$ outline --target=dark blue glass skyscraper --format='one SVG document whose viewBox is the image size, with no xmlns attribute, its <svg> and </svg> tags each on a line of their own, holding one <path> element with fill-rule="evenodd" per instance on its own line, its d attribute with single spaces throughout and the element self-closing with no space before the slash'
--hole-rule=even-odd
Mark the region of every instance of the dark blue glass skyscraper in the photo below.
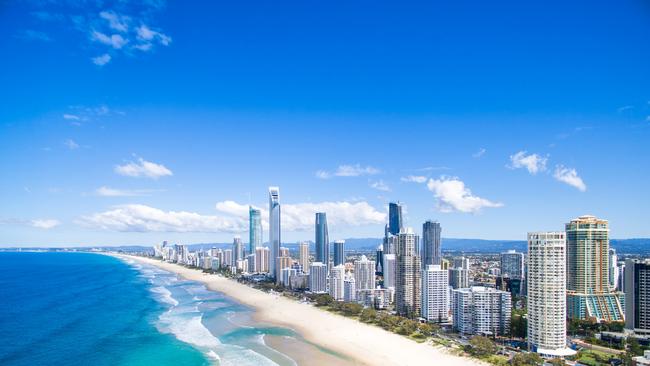
<svg viewBox="0 0 650 366">
<path fill-rule="evenodd" d="M 428 265 L 440 265 L 442 260 L 441 251 L 441 228 L 440 223 L 429 220 L 423 224 L 422 247 L 423 245 L 423 269 Z"/>
<path fill-rule="evenodd" d="M 328 229 L 327 222 L 326 213 L 322 212 L 317 212 L 315 218 L 315 262 L 321 262 L 327 265 L 329 261 L 329 244 Z"/>
<path fill-rule="evenodd" d="M 335 242 L 334 240 L 333 265 L 335 266 L 340 265 L 344 265 L 346 260 L 345 251 L 345 241 L 343 240 L 336 240 Z"/>
<path fill-rule="evenodd" d="M 402 207 L 400 203 L 391 202 L 389 205 L 389 233 L 393 235 L 398 235 L 403 227 L 402 214 Z"/>
</svg>

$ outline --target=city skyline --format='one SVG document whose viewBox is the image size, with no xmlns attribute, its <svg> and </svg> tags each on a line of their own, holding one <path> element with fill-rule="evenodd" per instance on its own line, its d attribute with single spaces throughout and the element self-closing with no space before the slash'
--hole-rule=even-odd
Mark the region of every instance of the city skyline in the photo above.
<svg viewBox="0 0 650 366">
<path fill-rule="evenodd" d="M 266 186 L 282 186 L 285 223 L 281 232 L 287 243 L 310 239 L 314 212 L 328 212 L 331 238 L 380 237 L 387 220 L 387 203 L 404 202 L 403 221 L 416 228 L 429 219 L 443 223 L 445 237 L 525 241 L 528 230 L 560 230 L 565 219 L 587 214 L 609 218 L 612 238 L 650 237 L 650 228 L 645 224 L 650 198 L 646 193 L 650 107 L 647 66 L 650 16 L 641 3 L 572 5 L 542 7 L 506 1 L 503 11 L 469 11 L 456 4 L 418 4 L 409 21 L 387 4 L 353 5 L 343 14 L 332 5 L 320 5 L 318 12 L 298 4 L 269 9 L 265 17 L 240 4 L 206 4 L 206 11 L 194 12 L 181 4 L 105 2 L 95 3 L 8 1 L 1 16 L 0 31 L 8 35 L 0 50 L 11 57 L 1 60 L 0 78 L 7 87 L 0 94 L 7 107 L 0 110 L 0 163 L 8 178 L 0 181 L 0 246 L 75 246 L 148 244 L 165 240 L 188 243 L 228 242 L 234 234 L 245 237 L 249 205 L 266 210 Z M 338 27 L 303 26 L 332 19 Z M 556 24 L 541 34 L 537 24 Z M 515 21 L 506 9 L 520 9 Z M 187 19 L 206 30 L 198 34 Z M 357 26 L 359 17 L 368 20 L 364 27 Z M 563 202 L 560 211 L 552 202 Z"/>
</svg>

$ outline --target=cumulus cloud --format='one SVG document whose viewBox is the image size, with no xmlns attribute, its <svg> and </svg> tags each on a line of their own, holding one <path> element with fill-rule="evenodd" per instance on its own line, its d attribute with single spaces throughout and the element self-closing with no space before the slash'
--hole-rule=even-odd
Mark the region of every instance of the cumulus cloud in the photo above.
<svg viewBox="0 0 650 366">
<path fill-rule="evenodd" d="M 427 181 L 427 177 L 426 176 L 422 176 L 408 175 L 410 176 L 402 177 L 399 179 L 403 182 L 423 183 L 424 183 Z"/>
<path fill-rule="evenodd" d="M 85 216 L 78 220 L 79 224 L 89 227 L 107 230 L 127 232 L 209 232 L 240 233 L 248 230 L 248 205 L 241 204 L 234 201 L 221 201 L 214 206 L 220 215 L 204 215 L 193 212 L 181 211 L 166 211 L 140 204 L 132 204 L 116 206 L 107 211 Z M 289 231 L 306 231 L 313 230 L 315 212 L 326 212 L 328 216 L 328 223 L 332 226 L 356 226 L 385 223 L 386 213 L 378 211 L 366 202 L 323 202 L 317 203 L 282 204 L 282 229 Z M 264 225 L 268 225 L 268 210 L 262 208 L 262 216 Z"/>
<path fill-rule="evenodd" d="M 126 164 L 115 166 L 114 171 L 118 174 L 133 177 L 145 177 L 155 179 L 166 176 L 172 176 L 173 172 L 163 165 L 155 163 L 139 158 L 137 162 L 130 162 Z"/>
<path fill-rule="evenodd" d="M 369 175 L 375 175 L 380 173 L 380 170 L 374 167 L 370 166 L 362 166 L 359 164 L 352 165 L 344 164 L 346 165 L 341 165 L 332 173 L 324 170 L 320 170 L 315 173 L 318 178 L 325 179 L 332 177 L 330 176 L 349 177 L 355 177 Z"/>
<path fill-rule="evenodd" d="M 102 55 L 95 57 L 92 58 L 92 62 L 96 65 L 100 66 L 104 66 L 105 65 L 111 61 L 111 56 L 108 54 L 102 54 Z"/>
<path fill-rule="evenodd" d="M 503 207 L 502 203 L 492 201 L 473 195 L 470 189 L 465 186 L 465 183 L 456 177 L 442 177 L 439 179 L 429 179 L 427 183 L 427 188 L 431 191 L 438 202 L 438 209 L 443 212 L 452 212 L 454 211 L 466 213 L 478 213 L 484 208 L 490 208 Z"/>
<path fill-rule="evenodd" d="M 377 181 L 371 182 L 370 183 L 370 187 L 380 191 L 389 192 L 391 191 L 390 187 L 382 180 Z"/>
<path fill-rule="evenodd" d="M 137 28 L 137 38 L 141 41 L 145 42 L 145 44 L 151 44 L 151 42 L 156 41 L 165 46 L 167 46 L 171 43 L 172 39 L 168 36 L 160 32 L 153 30 L 146 25 L 142 25 Z"/>
<path fill-rule="evenodd" d="M 534 175 L 538 173 L 546 170 L 547 158 L 541 156 L 537 154 L 529 154 L 525 151 L 520 151 L 510 156 L 510 164 L 508 167 L 512 169 L 524 168 L 527 169 L 529 173 Z"/>
<path fill-rule="evenodd" d="M 568 168 L 561 165 L 557 165 L 555 170 L 553 176 L 556 180 L 567 184 L 574 187 L 583 192 L 587 189 L 586 185 L 580 176 L 579 178 L 576 170 L 572 168 Z"/>
<path fill-rule="evenodd" d="M 106 230 L 125 232 L 211 232 L 240 233 L 247 230 L 247 221 L 238 218 L 203 215 L 197 213 L 184 211 L 166 211 L 140 204 L 129 204 L 115 207 L 111 210 L 82 217 L 78 223 L 84 226 Z"/>
</svg>

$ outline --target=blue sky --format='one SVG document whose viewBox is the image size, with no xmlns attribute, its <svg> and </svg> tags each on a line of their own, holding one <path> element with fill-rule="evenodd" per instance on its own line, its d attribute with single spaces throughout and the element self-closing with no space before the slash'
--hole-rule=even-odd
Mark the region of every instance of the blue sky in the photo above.
<svg viewBox="0 0 650 366">
<path fill-rule="evenodd" d="M 0 5 L 0 101 L 0 168 L 0 245 L 66 245 L 151 244 L 165 239 L 182 243 L 228 241 L 237 233 L 246 238 L 246 208 L 249 203 L 266 209 L 268 185 L 280 186 L 283 209 L 283 240 L 313 239 L 313 212 L 327 210 L 331 238 L 381 237 L 387 202 L 397 200 L 405 203 L 407 224 L 419 230 L 424 219 L 439 219 L 445 237 L 500 239 L 524 239 L 527 231 L 560 230 L 570 218 L 589 213 L 609 219 L 614 238 L 648 237 L 650 136 L 650 6 L 642 1 L 525 4 L 520 2 L 432 4 L 428 2 L 271 2 L 57 1 L 8 1 Z"/>
</svg>

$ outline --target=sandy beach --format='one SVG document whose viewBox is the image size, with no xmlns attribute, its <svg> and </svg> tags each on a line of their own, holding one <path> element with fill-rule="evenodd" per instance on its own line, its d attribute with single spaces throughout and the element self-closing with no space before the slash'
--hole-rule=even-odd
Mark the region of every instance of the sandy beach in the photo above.
<svg viewBox="0 0 650 366">
<path fill-rule="evenodd" d="M 377 327 L 319 309 L 313 306 L 258 290 L 220 276 L 206 274 L 199 270 L 186 268 L 179 265 L 141 257 L 129 256 L 129 258 L 152 265 L 181 276 L 186 279 L 204 283 L 208 289 L 220 292 L 256 310 L 255 318 L 262 322 L 284 326 L 293 329 L 302 335 L 308 341 L 341 354 L 350 359 L 352 364 L 375 365 L 429 365 L 434 363 L 445 366 L 484 365 L 478 361 L 449 354 L 442 349 L 423 343 L 419 343 Z"/>
</svg>

